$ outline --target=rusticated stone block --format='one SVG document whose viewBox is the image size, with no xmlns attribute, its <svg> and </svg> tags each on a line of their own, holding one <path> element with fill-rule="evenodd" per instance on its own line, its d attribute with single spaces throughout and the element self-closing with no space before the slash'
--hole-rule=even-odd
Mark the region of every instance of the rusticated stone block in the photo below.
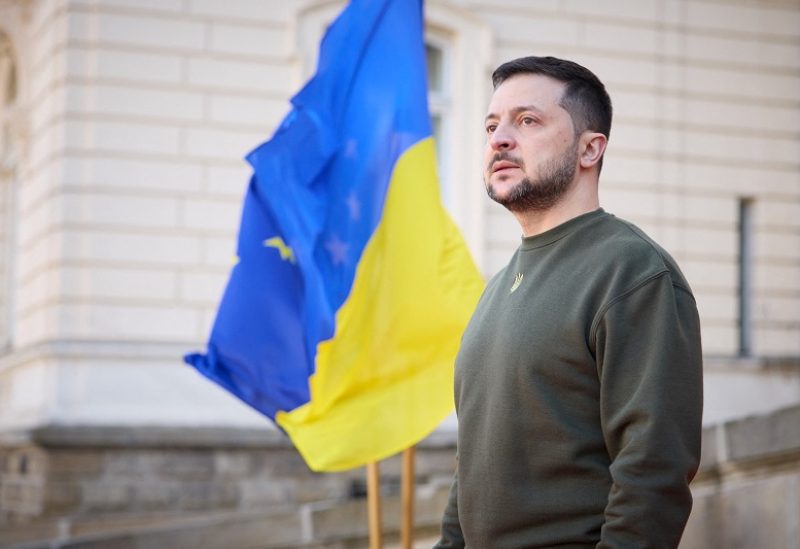
<svg viewBox="0 0 800 549">
<path fill-rule="evenodd" d="M 419 449 L 416 453 L 416 471 L 418 476 L 427 477 L 438 475 L 445 475 L 452 476 L 456 468 L 455 452 L 453 447 L 447 448 L 429 448 Z"/>
<path fill-rule="evenodd" d="M 32 540 L 39 540 L 56 539 L 59 535 L 60 526 L 57 520 L 49 520 L 32 523 L 28 522 L 22 526 L 13 526 L 3 525 L 0 529 L 0 547 L 13 547 L 20 543 L 26 549 L 48 549 L 52 546 L 46 542 L 41 542 L 37 546 L 35 543 L 31 545 L 27 544 Z"/>
<path fill-rule="evenodd" d="M 8 512 L 11 521 L 22 521 L 43 515 L 43 495 L 45 491 L 44 480 L 40 478 L 34 479 L 5 479 L 0 486 L 0 506 L 3 510 Z"/>
<path fill-rule="evenodd" d="M 103 470 L 104 463 L 103 454 L 95 450 L 73 449 L 60 449 L 50 453 L 47 468 L 48 477 L 53 478 L 58 478 L 62 477 L 73 478 L 77 476 L 83 477 L 99 475 Z"/>
<path fill-rule="evenodd" d="M 166 480 L 174 479 L 181 480 L 203 479 L 212 477 L 215 469 L 215 457 L 206 451 L 166 450 L 139 450 L 133 449 L 128 451 L 119 450 L 107 452 L 104 467 L 106 474 L 111 476 L 128 478 L 157 477 Z"/>
<path fill-rule="evenodd" d="M 185 482 L 174 486 L 173 493 L 176 497 L 175 504 L 176 508 L 185 510 L 228 509 L 237 506 L 239 499 L 239 494 L 237 486 L 229 484 L 203 481 Z"/>
<path fill-rule="evenodd" d="M 133 498 L 134 483 L 126 480 L 115 480 L 110 479 L 100 479 L 82 483 L 81 488 L 81 514 L 104 513 L 123 511 L 130 508 Z"/>
<path fill-rule="evenodd" d="M 300 477 L 314 474 L 308 467 L 297 451 L 292 448 L 275 448 L 263 454 L 261 468 L 269 473 L 269 475 L 278 478 L 288 476 L 296 476 Z"/>
<path fill-rule="evenodd" d="M 47 469 L 47 454 L 42 449 L 32 446 L 28 446 L 20 448 L 16 448 L 6 453 L 4 461 L 4 467 L 3 476 L 7 475 L 29 477 L 40 476 L 44 475 Z"/>
<path fill-rule="evenodd" d="M 178 508 L 177 504 L 183 484 L 173 481 L 163 481 L 156 478 L 147 478 L 138 482 L 132 483 L 129 492 L 129 502 L 130 510 L 137 511 L 172 510 Z"/>
<path fill-rule="evenodd" d="M 349 501 L 334 501 L 309 505 L 309 515 L 314 541 L 329 542 L 339 540 L 363 538 L 368 535 L 367 506 L 367 500 L 363 498 Z M 415 527 L 427 527 L 438 525 L 441 513 L 444 507 L 441 503 L 446 503 L 446 494 L 432 505 L 419 498 L 415 499 Z M 399 496 L 391 496 L 381 498 L 381 519 L 384 532 L 395 533 L 399 531 L 402 514 L 401 507 L 401 500 Z"/>
<path fill-rule="evenodd" d="M 350 475 L 338 474 L 323 474 L 310 478 L 292 479 L 292 500 L 296 503 L 306 503 L 316 501 L 336 499 L 345 499 L 351 495 L 352 480 Z"/>
<path fill-rule="evenodd" d="M 79 510 L 82 499 L 82 493 L 79 484 L 72 480 L 48 480 L 44 488 L 42 498 L 42 515 L 47 516 L 69 515 L 75 513 Z"/>
<path fill-rule="evenodd" d="M 208 452 L 182 451 L 162 453 L 154 459 L 153 468 L 148 474 L 159 476 L 165 479 L 190 480 L 200 480 L 212 478 L 215 470 L 214 456 Z"/>
<path fill-rule="evenodd" d="M 718 465 L 719 459 L 719 454 L 718 439 L 720 426 L 710 426 L 702 430 L 701 455 L 699 471 L 702 472 Z"/>
<path fill-rule="evenodd" d="M 440 486 L 425 486 L 416 488 L 417 496 L 414 503 L 414 520 L 417 527 L 435 526 L 437 529 L 440 524 L 443 511 L 447 504 L 451 487 L 442 485 Z"/>
<path fill-rule="evenodd" d="M 115 448 L 106 450 L 102 453 L 104 464 L 103 462 L 104 475 L 111 478 L 120 479 L 124 478 L 128 479 L 135 478 L 139 478 L 147 474 L 155 468 L 155 462 L 164 459 L 155 452 L 151 450 L 132 449 L 128 451 L 123 451 Z"/>
<path fill-rule="evenodd" d="M 276 480 L 263 480 L 259 479 L 251 481 L 243 480 L 239 486 L 239 492 L 240 496 L 239 505 L 243 508 L 248 509 L 261 506 L 278 505 L 286 505 L 294 502 L 294 498 L 293 493 L 294 489 L 293 484 L 291 479 Z"/>
<path fill-rule="evenodd" d="M 757 458 L 767 454 L 778 454 L 788 452 L 800 452 L 800 405 L 772 413 L 729 423 L 725 425 L 728 448 L 728 459 L 733 460 Z"/>
<path fill-rule="evenodd" d="M 303 546 L 302 527 L 299 515 L 295 512 L 288 513 L 256 515 L 252 513 L 241 517 L 227 515 L 214 518 L 206 518 L 192 523 L 164 528 L 143 529 L 126 534 L 108 534 L 72 540 L 58 545 L 63 549 L 145 549 L 188 548 L 221 549 L 233 548 L 240 549 L 267 549 Z"/>
<path fill-rule="evenodd" d="M 719 502 L 714 489 L 709 487 L 693 488 L 693 505 L 690 517 L 686 525 L 680 545 L 680 549 L 707 549 L 714 546 L 714 533 L 719 531 L 720 515 Z"/>
<path fill-rule="evenodd" d="M 253 466 L 253 461 L 248 453 L 241 451 L 231 451 L 227 452 L 221 451 L 215 451 L 213 454 L 213 466 L 215 478 L 222 479 L 238 479 L 250 477 L 252 473 L 256 472 Z"/>
<path fill-rule="evenodd" d="M 367 503 L 365 499 L 342 502 L 329 502 L 317 504 L 311 504 L 309 514 L 312 534 L 314 540 L 328 540 L 345 539 L 364 536 L 368 534 L 367 525 Z M 382 507 L 384 517 L 386 500 L 384 499 Z"/>
<path fill-rule="evenodd" d="M 798 540 L 797 521 L 797 503 L 800 499 L 798 474 L 790 477 L 782 476 L 747 483 L 732 489 L 725 490 L 717 496 L 719 509 L 719 528 L 715 534 L 716 540 L 712 546 L 734 549 L 760 548 L 765 549 L 794 547 Z M 796 502 L 794 506 L 786 504 L 792 501 Z"/>
</svg>

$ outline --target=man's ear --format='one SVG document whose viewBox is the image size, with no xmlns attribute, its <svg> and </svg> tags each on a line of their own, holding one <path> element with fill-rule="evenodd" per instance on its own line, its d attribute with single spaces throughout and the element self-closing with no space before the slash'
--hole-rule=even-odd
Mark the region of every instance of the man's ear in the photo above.
<svg viewBox="0 0 800 549">
<path fill-rule="evenodd" d="M 592 132 L 585 132 L 581 137 L 581 146 L 580 163 L 581 167 L 587 169 L 596 165 L 601 159 L 606 148 L 607 142 L 606 136 L 600 133 Z"/>
</svg>

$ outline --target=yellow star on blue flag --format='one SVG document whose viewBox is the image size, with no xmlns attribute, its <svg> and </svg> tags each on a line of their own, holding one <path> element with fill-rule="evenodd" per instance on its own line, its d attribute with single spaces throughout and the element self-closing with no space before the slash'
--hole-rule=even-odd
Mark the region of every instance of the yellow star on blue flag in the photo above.
<svg viewBox="0 0 800 549">
<path fill-rule="evenodd" d="M 296 263 L 294 252 L 291 247 L 287 246 L 281 237 L 276 236 L 268 239 L 264 241 L 264 246 L 271 247 L 277 249 L 280 255 L 281 259 L 289 261 L 291 263 Z"/>
</svg>

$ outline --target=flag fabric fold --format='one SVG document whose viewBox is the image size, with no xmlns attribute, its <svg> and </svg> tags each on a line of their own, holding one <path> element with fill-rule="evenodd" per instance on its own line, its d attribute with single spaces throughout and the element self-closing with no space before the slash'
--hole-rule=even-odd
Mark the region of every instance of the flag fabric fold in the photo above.
<svg viewBox="0 0 800 549">
<path fill-rule="evenodd" d="M 245 197 L 235 264 L 222 299 L 205 354 L 187 354 L 186 361 L 212 380 L 275 421 L 285 431 L 313 470 L 338 471 L 385 458 L 410 446 L 431 432 L 453 408 L 453 362 L 460 337 L 484 284 L 456 228 L 441 206 L 427 97 L 421 0 L 353 0 L 328 30 L 322 42 L 316 74 L 292 100 L 293 107 L 271 139 L 247 155 L 254 172 Z"/>
</svg>

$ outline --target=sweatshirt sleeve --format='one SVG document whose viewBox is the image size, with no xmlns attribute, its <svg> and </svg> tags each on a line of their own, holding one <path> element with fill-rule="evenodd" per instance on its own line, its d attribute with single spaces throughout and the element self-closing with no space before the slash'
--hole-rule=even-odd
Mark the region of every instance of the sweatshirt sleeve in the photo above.
<svg viewBox="0 0 800 549">
<path fill-rule="evenodd" d="M 441 539 L 434 545 L 434 549 L 464 548 L 465 544 L 462 533 L 459 520 L 457 503 L 458 489 L 458 466 L 456 466 L 456 471 L 451 488 L 447 505 L 444 512 L 441 528 Z"/>
<path fill-rule="evenodd" d="M 596 355 L 601 387 L 601 423 L 611 462 L 610 469 L 612 481 L 598 548 L 626 548 L 630 547 L 677 548 L 692 506 L 692 497 L 688 486 L 699 465 L 702 409 L 702 358 L 699 321 L 695 301 L 688 288 L 675 284 L 668 271 L 650 278 L 611 302 L 599 318 L 595 332 Z"/>
</svg>

